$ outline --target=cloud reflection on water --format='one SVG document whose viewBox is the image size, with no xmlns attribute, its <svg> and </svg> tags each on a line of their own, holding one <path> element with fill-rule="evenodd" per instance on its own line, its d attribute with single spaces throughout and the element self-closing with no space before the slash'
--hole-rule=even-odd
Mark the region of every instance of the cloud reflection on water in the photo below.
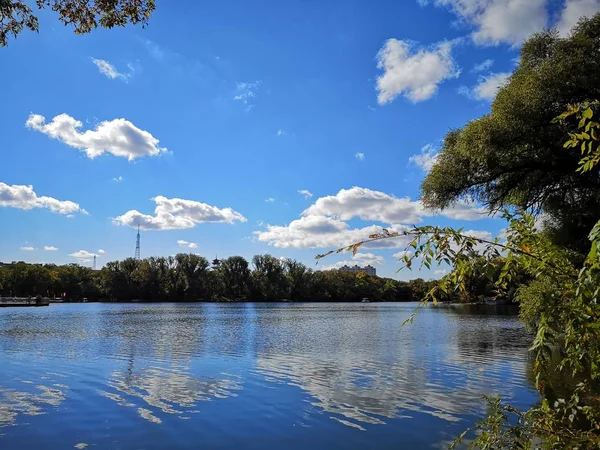
<svg viewBox="0 0 600 450">
<path fill-rule="evenodd" d="M 45 414 L 50 407 L 57 407 L 65 400 L 66 396 L 62 390 L 56 388 L 43 385 L 36 385 L 37 392 L 26 392 L 20 391 L 10 388 L 4 388 L 0 385 L 0 427 L 14 425 L 19 415 L 33 416 Z"/>
<path fill-rule="evenodd" d="M 156 409 L 166 414 L 172 414 L 181 416 L 185 413 L 198 412 L 193 409 L 199 402 L 238 396 L 236 391 L 241 390 L 241 384 L 235 377 L 225 374 L 221 374 L 217 377 L 213 376 L 200 380 L 192 377 L 180 368 L 165 368 L 151 367 L 135 372 L 124 372 L 118 371 L 113 373 L 108 383 L 108 387 L 118 392 L 101 391 L 101 395 L 114 401 L 120 406 L 136 408 L 141 417 L 153 423 L 162 423 L 161 419 L 155 415 Z M 152 407 L 155 411 L 147 408 Z"/>
</svg>

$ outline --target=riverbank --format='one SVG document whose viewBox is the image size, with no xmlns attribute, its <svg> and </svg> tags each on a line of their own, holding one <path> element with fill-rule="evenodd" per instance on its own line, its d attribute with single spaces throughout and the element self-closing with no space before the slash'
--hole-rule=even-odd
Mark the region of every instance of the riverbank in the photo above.
<svg viewBox="0 0 600 450">
<path fill-rule="evenodd" d="M 0 297 L 0 307 L 27 307 L 48 306 L 50 303 L 50 299 L 46 298 L 36 297 Z"/>
</svg>

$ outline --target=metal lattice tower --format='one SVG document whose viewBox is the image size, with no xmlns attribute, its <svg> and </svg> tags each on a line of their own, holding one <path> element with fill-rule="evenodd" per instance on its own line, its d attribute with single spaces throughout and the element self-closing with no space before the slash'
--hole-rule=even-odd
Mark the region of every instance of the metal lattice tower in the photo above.
<svg viewBox="0 0 600 450">
<path fill-rule="evenodd" d="M 135 255 L 134 258 L 138 260 L 142 259 L 141 258 L 140 253 L 140 227 L 138 223 L 138 229 L 136 243 Z"/>
</svg>

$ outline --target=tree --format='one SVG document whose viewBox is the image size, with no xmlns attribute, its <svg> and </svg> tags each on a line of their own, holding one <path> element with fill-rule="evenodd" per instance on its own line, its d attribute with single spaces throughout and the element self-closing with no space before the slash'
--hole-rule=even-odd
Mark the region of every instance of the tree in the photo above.
<svg viewBox="0 0 600 450">
<path fill-rule="evenodd" d="M 89 33 L 99 25 L 104 28 L 123 27 L 128 23 L 135 24 L 142 23 L 142 28 L 146 26 L 151 15 L 155 8 L 155 0 L 36 0 L 37 9 L 49 8 L 58 13 L 60 21 L 65 25 L 72 25 L 76 34 Z M 37 32 L 39 28 L 38 18 L 34 15 L 32 10 L 24 0 L 0 0 L 0 46 L 6 46 L 10 35 L 15 37 L 25 28 Z"/>
<path fill-rule="evenodd" d="M 565 121 L 559 127 L 551 121 L 562 112 L 567 104 L 574 104 L 600 97 L 600 14 L 592 18 L 581 21 L 567 38 L 560 38 L 556 31 L 549 31 L 533 35 L 523 46 L 519 65 L 492 104 L 490 113 L 447 134 L 435 165 L 421 185 L 424 204 L 433 208 L 445 208 L 459 200 L 475 200 L 494 210 L 512 206 L 525 209 L 537 208 L 546 213 L 548 232 L 555 243 L 564 245 L 584 255 L 589 247 L 587 236 L 600 215 L 600 178 L 597 170 L 582 174 L 577 172 L 580 156 L 579 149 L 564 151 L 563 144 L 577 124 Z"/>
<path fill-rule="evenodd" d="M 176 262 L 181 274 L 181 279 L 183 283 L 183 299 L 188 300 L 195 301 L 203 299 L 208 295 L 208 270 L 209 264 L 207 259 L 201 256 L 193 254 L 184 254 L 180 253 L 175 256 Z"/>
<path fill-rule="evenodd" d="M 246 298 L 249 292 L 249 288 L 250 272 L 248 263 L 242 256 L 232 256 L 221 261 L 218 271 L 221 271 L 224 288 L 224 292 L 225 296 L 233 299 Z"/>
<path fill-rule="evenodd" d="M 255 298 L 264 301 L 279 301 L 285 299 L 288 292 L 288 280 L 284 271 L 284 267 L 279 259 L 267 254 L 268 255 L 255 255 L 252 260 L 254 268 L 252 275 L 252 287 Z"/>
<path fill-rule="evenodd" d="M 304 300 L 310 300 L 312 285 L 313 272 L 303 264 L 297 261 L 288 258 L 283 262 L 284 272 L 287 279 L 288 293 L 287 298 L 293 301 Z"/>
</svg>

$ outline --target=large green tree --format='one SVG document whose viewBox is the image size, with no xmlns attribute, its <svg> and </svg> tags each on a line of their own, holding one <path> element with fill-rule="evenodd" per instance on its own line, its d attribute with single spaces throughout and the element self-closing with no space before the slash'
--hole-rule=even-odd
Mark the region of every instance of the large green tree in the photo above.
<svg viewBox="0 0 600 450">
<path fill-rule="evenodd" d="M 77 35 L 87 33 L 98 27 L 111 28 L 118 26 L 124 26 L 128 23 L 146 25 L 155 7 L 155 0 L 36 0 L 35 3 L 38 9 L 50 8 L 57 13 L 60 21 L 65 25 L 71 25 Z M 20 0 L 0 0 L 0 46 L 6 46 L 10 35 L 15 37 L 25 28 L 37 32 L 39 28 L 39 22 L 28 2 Z"/>
<path fill-rule="evenodd" d="M 568 139 L 567 133 L 576 129 L 577 124 L 566 121 L 559 127 L 551 120 L 564 111 L 567 104 L 574 104 L 600 97 L 600 14 L 579 23 L 569 37 L 561 38 L 555 30 L 533 35 L 523 46 L 518 66 L 506 85 L 500 89 L 489 113 L 461 128 L 448 133 L 436 163 L 422 184 L 422 196 L 427 207 L 444 208 L 461 199 L 475 200 L 493 209 L 514 206 L 524 208 L 536 208 L 546 213 L 548 220 L 547 229 L 555 242 L 583 253 L 590 247 L 587 236 L 600 214 L 600 178 L 597 169 L 583 174 L 576 172 L 581 154 L 578 149 L 563 149 L 563 143 Z"/>
</svg>

